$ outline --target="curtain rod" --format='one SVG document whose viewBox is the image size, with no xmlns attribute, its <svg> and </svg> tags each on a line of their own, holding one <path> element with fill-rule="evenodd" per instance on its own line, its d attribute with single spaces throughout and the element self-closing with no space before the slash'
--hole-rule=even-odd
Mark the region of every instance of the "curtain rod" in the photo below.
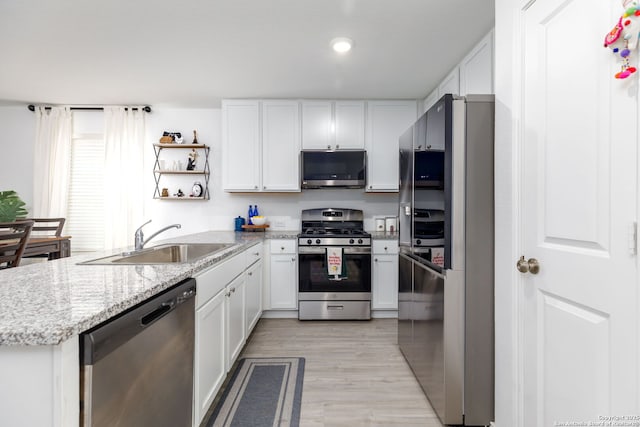
<svg viewBox="0 0 640 427">
<path fill-rule="evenodd" d="M 91 110 L 98 111 L 102 111 L 105 109 L 102 107 L 70 107 L 70 110 L 78 110 L 93 111 Z M 151 111 L 151 107 L 149 106 L 145 106 L 141 108 L 145 112 L 150 113 Z M 31 105 L 28 105 L 28 109 L 33 112 L 35 112 L 35 107 L 33 104 L 29 104 Z M 50 110 L 52 108 L 50 107 L 45 107 L 46 110 Z M 132 108 L 132 110 L 138 110 L 138 108 Z M 125 108 L 126 111 L 129 108 Z"/>
</svg>

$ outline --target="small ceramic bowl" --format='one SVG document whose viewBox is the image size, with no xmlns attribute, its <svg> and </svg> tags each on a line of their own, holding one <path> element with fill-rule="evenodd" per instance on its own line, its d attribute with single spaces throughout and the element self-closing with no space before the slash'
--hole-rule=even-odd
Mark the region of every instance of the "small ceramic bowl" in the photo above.
<svg viewBox="0 0 640 427">
<path fill-rule="evenodd" d="M 251 220 L 254 225 L 259 225 L 259 226 L 267 224 L 266 223 L 266 217 L 262 216 L 254 216 L 250 218 L 252 219 Z"/>
</svg>

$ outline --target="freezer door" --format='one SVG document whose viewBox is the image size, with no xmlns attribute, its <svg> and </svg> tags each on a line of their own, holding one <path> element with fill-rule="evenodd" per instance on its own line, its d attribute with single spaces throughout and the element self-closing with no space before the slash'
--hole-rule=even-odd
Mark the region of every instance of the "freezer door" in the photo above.
<svg viewBox="0 0 640 427">
<path fill-rule="evenodd" d="M 463 382 L 464 372 L 463 319 L 462 273 L 453 271 L 446 271 L 446 276 L 423 264 L 414 260 L 412 309 L 413 327 L 413 350 L 417 356 L 412 364 L 412 368 L 420 384 L 443 424 L 463 424 Z"/>
</svg>

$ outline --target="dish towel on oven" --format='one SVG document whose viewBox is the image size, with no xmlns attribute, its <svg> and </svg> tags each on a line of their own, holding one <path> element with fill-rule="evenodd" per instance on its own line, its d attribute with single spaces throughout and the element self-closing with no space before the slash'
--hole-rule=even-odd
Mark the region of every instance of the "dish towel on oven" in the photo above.
<svg viewBox="0 0 640 427">
<path fill-rule="evenodd" d="M 344 249 L 342 248 L 331 247 L 326 249 L 326 256 L 327 272 L 329 276 L 330 280 L 339 280 L 346 277 L 346 265 L 343 261 Z"/>
</svg>

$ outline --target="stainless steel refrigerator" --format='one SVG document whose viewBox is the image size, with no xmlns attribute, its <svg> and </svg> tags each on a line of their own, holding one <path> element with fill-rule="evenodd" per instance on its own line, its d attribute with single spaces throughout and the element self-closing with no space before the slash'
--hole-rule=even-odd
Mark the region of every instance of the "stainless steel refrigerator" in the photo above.
<svg viewBox="0 0 640 427">
<path fill-rule="evenodd" d="M 489 425 L 494 417 L 494 180 L 494 97 L 490 95 L 471 95 L 464 97 L 445 95 L 400 137 L 399 231 L 400 235 L 398 343 L 402 352 L 443 424 L 476 426 Z"/>
</svg>

